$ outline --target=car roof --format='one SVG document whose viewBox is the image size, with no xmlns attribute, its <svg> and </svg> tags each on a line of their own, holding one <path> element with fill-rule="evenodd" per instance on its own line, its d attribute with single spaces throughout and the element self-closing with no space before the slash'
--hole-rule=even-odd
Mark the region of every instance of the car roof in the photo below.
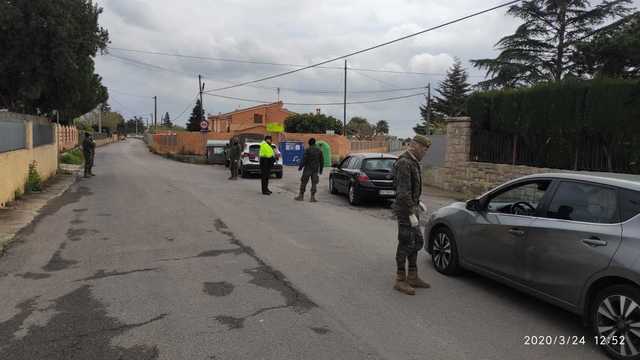
<svg viewBox="0 0 640 360">
<path fill-rule="evenodd" d="M 351 157 L 356 157 L 369 159 L 370 158 L 389 158 L 396 159 L 399 157 L 398 156 L 388 153 L 355 153 L 347 155 Z"/>
<path fill-rule="evenodd" d="M 579 172 L 573 172 L 543 173 L 522 177 L 517 180 L 543 178 L 548 178 L 572 180 L 585 181 L 629 189 L 631 190 L 640 191 L 640 175 L 598 172 L 590 172 L 583 171 Z"/>
</svg>

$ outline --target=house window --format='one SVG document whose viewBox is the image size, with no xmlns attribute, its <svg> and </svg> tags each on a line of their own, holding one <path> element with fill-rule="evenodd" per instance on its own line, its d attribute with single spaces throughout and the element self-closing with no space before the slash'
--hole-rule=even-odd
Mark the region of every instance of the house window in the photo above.
<svg viewBox="0 0 640 360">
<path fill-rule="evenodd" d="M 257 124 L 262 124 L 263 122 L 263 115 L 261 114 L 254 114 L 254 123 Z"/>
</svg>

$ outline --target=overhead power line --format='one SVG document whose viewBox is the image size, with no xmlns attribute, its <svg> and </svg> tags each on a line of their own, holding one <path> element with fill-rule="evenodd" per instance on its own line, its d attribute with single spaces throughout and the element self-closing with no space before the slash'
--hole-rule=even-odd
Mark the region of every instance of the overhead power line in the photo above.
<svg viewBox="0 0 640 360">
<path fill-rule="evenodd" d="M 305 70 L 317 67 L 329 63 L 356 55 L 376 49 L 426 33 L 478 16 L 492 11 L 518 3 L 524 0 L 513 0 L 487 9 L 470 14 L 418 32 L 401 37 L 363 49 L 355 51 L 317 63 L 296 69 L 277 74 L 264 77 L 254 80 L 248 81 L 225 87 L 208 90 L 207 93 L 235 88 L 261 82 L 285 76 Z"/>
<path fill-rule="evenodd" d="M 262 61 L 244 60 L 239 59 L 219 58 L 171 53 L 133 49 L 114 47 L 109 46 L 108 49 L 112 50 L 135 53 L 156 55 L 181 58 L 203 60 L 225 62 L 258 65 L 279 66 L 301 68 L 309 65 L 299 64 L 279 63 Z M 437 73 L 406 71 L 393 70 L 375 69 L 355 67 L 348 67 L 347 70 L 395 74 L 419 75 L 434 76 L 441 76 L 447 74 Z M 317 66 L 317 68 L 323 69 L 340 70 L 344 70 L 344 67 L 330 66 Z"/>
<path fill-rule="evenodd" d="M 196 76 L 196 74 L 184 71 L 177 70 L 141 61 L 129 58 L 111 54 L 105 54 L 108 56 L 117 60 L 139 67 L 155 71 L 163 71 L 190 76 Z M 299 93 L 318 94 L 333 94 L 342 93 L 342 90 L 309 89 L 304 89 L 272 86 L 252 85 L 247 85 L 247 87 L 259 89 L 275 90 L 279 89 L 283 91 L 290 91 Z M 396 88 L 373 90 L 358 90 L 350 91 L 350 94 L 357 94 L 393 92 L 417 90 L 424 88 L 420 86 L 418 87 Z M 209 78 L 210 81 L 230 84 L 234 83 L 226 80 L 213 79 Z M 147 97 L 142 95 L 125 94 L 124 95 L 140 97 Z M 360 74 L 364 77 L 373 78 L 364 74 Z M 373 79 L 384 84 L 384 81 Z M 201 74 L 209 76 L 209 74 L 203 73 Z"/>
<path fill-rule="evenodd" d="M 409 98 L 418 96 L 422 96 L 426 93 L 422 92 L 408 95 L 378 99 L 346 102 L 347 105 L 358 104 L 363 104 L 385 102 Z M 206 95 L 219 98 L 249 102 L 267 104 L 275 102 L 273 101 L 252 99 L 236 97 L 207 93 L 203 93 Z M 298 106 L 323 106 L 344 105 L 344 102 L 311 103 L 284 102 L 283 105 Z"/>
</svg>

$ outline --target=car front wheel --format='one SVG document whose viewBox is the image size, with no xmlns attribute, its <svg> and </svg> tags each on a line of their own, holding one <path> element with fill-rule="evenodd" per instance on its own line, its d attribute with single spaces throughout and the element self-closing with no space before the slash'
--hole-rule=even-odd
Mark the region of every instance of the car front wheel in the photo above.
<svg viewBox="0 0 640 360">
<path fill-rule="evenodd" d="M 623 284 L 611 286 L 600 291 L 595 297 L 591 311 L 591 322 L 595 336 L 596 343 L 614 359 L 636 360 L 640 358 L 640 289 L 635 286 Z"/>
<path fill-rule="evenodd" d="M 447 227 L 439 227 L 432 233 L 431 254 L 433 264 L 437 271 L 446 275 L 454 275 L 460 272 L 456 242 L 452 233 Z"/>
</svg>

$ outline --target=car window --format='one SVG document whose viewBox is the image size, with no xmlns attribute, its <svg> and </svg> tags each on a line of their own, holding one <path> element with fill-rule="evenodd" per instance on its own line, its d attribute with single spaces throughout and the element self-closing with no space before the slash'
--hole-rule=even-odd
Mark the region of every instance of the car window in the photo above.
<svg viewBox="0 0 640 360">
<path fill-rule="evenodd" d="M 346 169 L 348 167 L 348 163 L 350 162 L 352 158 L 350 157 L 348 157 L 344 159 L 339 166 L 339 168 L 344 169 Z"/>
<path fill-rule="evenodd" d="M 260 149 L 260 145 L 250 145 L 249 148 L 249 152 L 257 155 L 258 154 L 259 154 Z"/>
<path fill-rule="evenodd" d="M 354 157 L 350 164 L 349 168 L 352 169 L 360 169 L 362 161 L 362 159 L 360 158 L 356 158 Z"/>
<path fill-rule="evenodd" d="M 551 182 L 550 180 L 540 180 L 537 181 L 522 183 L 501 192 L 490 198 L 487 207 L 487 211 L 509 214 L 535 216 L 539 206 Z"/>
<path fill-rule="evenodd" d="M 621 220 L 626 221 L 634 217 L 640 213 L 640 192 L 636 191 L 626 190 L 620 190 L 620 196 L 621 206 L 620 206 L 622 213 Z"/>
<path fill-rule="evenodd" d="M 583 183 L 565 181 L 560 183 L 552 200 L 547 211 L 546 217 L 550 218 L 595 223 L 615 223 L 619 222 L 616 192 L 615 190 L 601 186 Z"/>
<path fill-rule="evenodd" d="M 368 171 L 385 172 L 392 172 L 396 159 L 388 158 L 384 158 L 380 159 L 365 159 L 363 168 Z"/>
</svg>

